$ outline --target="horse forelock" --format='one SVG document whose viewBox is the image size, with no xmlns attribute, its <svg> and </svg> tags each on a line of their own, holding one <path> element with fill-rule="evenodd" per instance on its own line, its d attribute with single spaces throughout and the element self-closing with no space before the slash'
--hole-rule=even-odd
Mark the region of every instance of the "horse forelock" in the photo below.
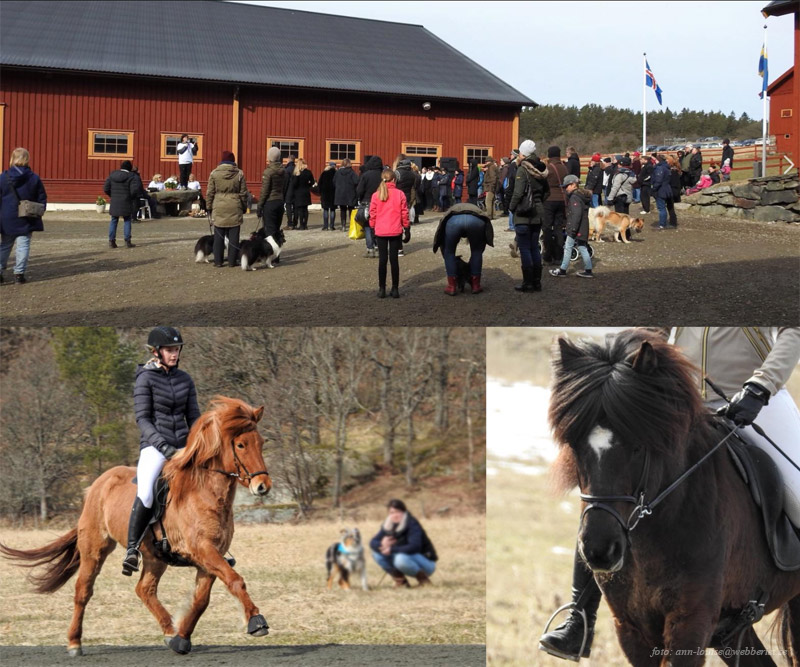
<svg viewBox="0 0 800 667">
<path fill-rule="evenodd" d="M 649 332 L 634 330 L 620 333 L 602 345 L 589 341 L 570 343 L 555 351 L 553 359 L 553 382 L 548 418 L 559 446 L 569 445 L 573 448 L 588 441 L 590 434 L 597 425 L 609 429 L 622 443 L 639 445 L 658 453 L 669 453 L 685 442 L 687 434 L 705 410 L 693 379 L 694 367 L 672 346 Z M 654 368 L 635 370 L 633 363 L 643 343 L 648 343 L 655 356 Z"/>
<path fill-rule="evenodd" d="M 193 425 L 189 433 L 186 446 L 175 455 L 164 467 L 164 474 L 170 485 L 170 494 L 173 500 L 177 500 L 183 496 L 190 487 L 201 487 L 207 478 L 204 468 L 217 464 L 224 453 L 224 448 L 237 434 L 257 430 L 254 408 L 240 400 L 216 395 L 212 400 L 207 411 L 202 414 Z"/>
</svg>

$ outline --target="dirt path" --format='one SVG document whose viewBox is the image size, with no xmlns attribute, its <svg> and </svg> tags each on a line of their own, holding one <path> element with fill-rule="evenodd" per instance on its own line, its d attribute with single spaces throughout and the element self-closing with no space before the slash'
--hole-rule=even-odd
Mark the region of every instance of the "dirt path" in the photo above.
<svg viewBox="0 0 800 667">
<path fill-rule="evenodd" d="M 134 667 L 148 664 L 165 666 L 191 663 L 192 667 L 217 667 L 224 664 L 239 667 L 285 667 L 311 667 L 315 665 L 361 665 L 373 667 L 415 667 L 422 665 L 433 667 L 483 667 L 486 663 L 486 646 L 466 645 L 387 646 L 351 645 L 266 646 L 195 646 L 189 656 L 179 656 L 163 646 L 133 646 L 125 647 L 101 645 L 85 647 L 85 655 L 78 659 L 70 657 L 64 647 L 0 646 L 0 664 L 18 667 L 55 667 L 64 665 Z"/>
<path fill-rule="evenodd" d="M 646 324 L 696 325 L 756 322 L 765 326 L 800 322 L 800 225 L 762 223 L 679 216 L 679 230 L 656 231 L 656 214 L 648 215 L 644 231 L 629 245 L 614 243 L 595 244 L 596 280 L 583 280 L 572 274 L 566 278 L 543 277 L 544 292 L 526 295 L 513 291 L 520 278 L 519 261 L 509 257 L 505 218 L 495 221 L 495 246 L 484 253 L 483 294 L 448 297 L 442 293 L 445 278 L 441 256 L 430 251 L 438 217 L 427 216 L 413 228 L 412 239 L 401 262 L 401 299 L 376 299 L 377 260 L 364 258 L 364 241 L 350 241 L 342 231 L 322 232 L 320 212 L 311 212 L 310 231 L 287 231 L 283 258 L 277 269 L 249 272 L 194 263 L 193 243 L 209 230 L 204 219 L 170 218 L 133 224 L 134 249 L 106 247 L 108 216 L 75 211 L 47 213 L 44 233 L 34 234 L 27 285 L 4 284 L 0 290 L 0 311 L 4 326 L 98 325 L 147 326 L 168 322 L 178 325 L 423 325 L 590 325 L 623 326 Z M 256 228 L 255 216 L 247 215 L 242 234 Z M 470 250 L 462 243 L 460 253 L 467 259 Z"/>
</svg>

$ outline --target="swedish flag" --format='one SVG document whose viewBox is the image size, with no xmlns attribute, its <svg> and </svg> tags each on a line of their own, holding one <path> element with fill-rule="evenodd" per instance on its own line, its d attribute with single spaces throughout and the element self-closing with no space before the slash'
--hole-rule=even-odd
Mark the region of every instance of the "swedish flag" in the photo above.
<svg viewBox="0 0 800 667">
<path fill-rule="evenodd" d="M 759 97 L 762 98 L 766 93 L 768 85 L 768 61 L 766 45 L 763 45 L 760 55 L 758 70 L 759 76 L 762 76 L 762 88 Z"/>
</svg>

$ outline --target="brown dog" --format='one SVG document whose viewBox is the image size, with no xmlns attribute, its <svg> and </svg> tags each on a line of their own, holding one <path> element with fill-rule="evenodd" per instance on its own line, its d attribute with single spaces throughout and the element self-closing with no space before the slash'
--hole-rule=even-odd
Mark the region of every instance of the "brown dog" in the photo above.
<svg viewBox="0 0 800 667">
<path fill-rule="evenodd" d="M 626 236 L 626 231 L 629 229 L 637 233 L 642 231 L 645 221 L 641 218 L 633 218 L 628 215 L 616 213 L 612 211 L 606 206 L 599 206 L 589 210 L 590 234 L 590 240 L 596 240 L 603 243 L 602 234 L 607 226 L 614 234 L 614 238 L 617 242 L 630 243 Z"/>
</svg>

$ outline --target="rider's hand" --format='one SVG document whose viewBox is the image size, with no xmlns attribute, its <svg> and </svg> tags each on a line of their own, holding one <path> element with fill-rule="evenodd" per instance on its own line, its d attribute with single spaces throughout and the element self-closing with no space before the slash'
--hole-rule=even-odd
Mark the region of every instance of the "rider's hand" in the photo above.
<svg viewBox="0 0 800 667">
<path fill-rule="evenodd" d="M 162 455 L 167 459 L 171 459 L 178 451 L 178 449 L 168 444 L 163 446 L 161 450 Z"/>
<path fill-rule="evenodd" d="M 756 418 L 761 409 L 766 405 L 769 399 L 769 392 L 764 388 L 753 383 L 747 383 L 731 400 L 729 404 L 720 408 L 717 412 L 731 420 L 738 426 L 746 426 L 751 424 Z"/>
</svg>

